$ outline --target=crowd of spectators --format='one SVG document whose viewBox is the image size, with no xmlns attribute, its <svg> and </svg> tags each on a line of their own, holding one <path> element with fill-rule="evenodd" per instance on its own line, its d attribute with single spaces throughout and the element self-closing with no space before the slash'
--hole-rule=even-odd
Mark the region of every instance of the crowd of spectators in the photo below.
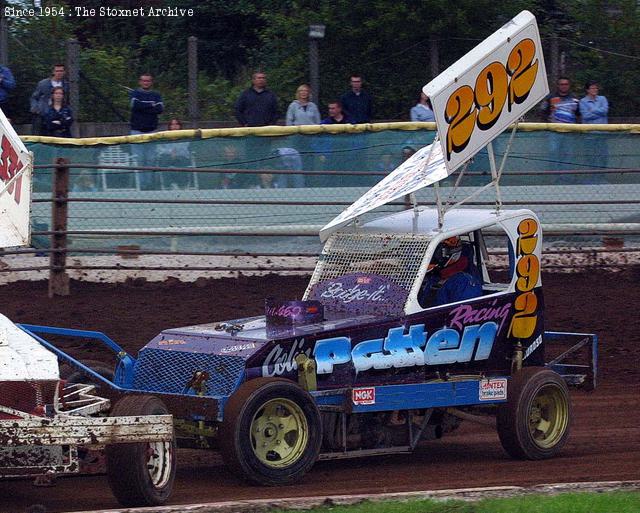
<svg viewBox="0 0 640 513">
<path fill-rule="evenodd" d="M 374 96 L 366 89 L 362 74 L 352 74 L 349 79 L 349 89 L 338 98 L 331 99 L 326 105 L 327 116 L 322 117 L 319 106 L 313 101 L 313 91 L 308 84 L 297 86 L 295 97 L 288 106 L 284 119 L 286 125 L 293 126 L 325 124 L 349 124 L 370 123 L 374 118 Z M 54 64 L 50 76 L 39 81 L 31 96 L 32 134 L 59 137 L 72 137 L 74 114 L 69 105 L 69 85 L 63 64 Z M 579 98 L 573 93 L 571 81 L 566 77 L 559 77 L 555 91 L 545 98 L 538 111 L 543 120 L 552 123 L 604 124 L 608 122 L 608 103 L 606 97 L 599 94 L 599 84 L 592 80 L 585 84 L 583 97 Z M 267 74 L 261 70 L 252 74 L 250 86 L 240 94 L 235 104 L 235 117 L 241 127 L 259 127 L 277 124 L 281 116 L 277 95 L 267 86 Z M 139 76 L 137 89 L 128 88 L 130 115 L 129 122 L 130 134 L 151 134 L 161 129 L 159 119 L 165 108 L 161 94 L 153 89 L 153 76 L 148 72 Z M 159 148 L 144 144 L 132 144 L 131 154 L 138 166 L 193 167 L 193 161 L 188 142 L 171 142 Z M 278 174 L 264 173 L 253 178 L 230 173 L 221 178 L 220 187 L 246 186 L 260 188 L 304 186 L 305 178 L 302 174 Z M 180 189 L 197 186 L 197 177 L 179 173 L 162 174 L 142 169 L 137 178 L 141 190 L 153 190 L 160 188 Z M 295 171 L 303 171 L 301 153 L 316 153 L 319 148 L 277 148 L 269 150 L 273 167 Z M 430 99 L 421 91 L 416 104 L 407 112 L 412 122 L 434 122 L 436 118 Z M 16 86 L 16 81 L 9 67 L 0 66 L 0 108 L 4 109 L 8 97 Z M 550 133 L 550 154 L 557 156 L 559 162 L 571 162 L 571 149 L 558 134 Z M 332 169 L 333 159 L 330 149 L 324 148 L 320 160 L 322 168 Z M 179 130 L 184 127 L 179 119 L 172 117 L 165 130 Z M 394 156 L 386 155 L 385 169 L 393 169 L 398 162 Z M 599 164 L 606 167 L 606 148 L 598 152 Z M 402 149 L 401 161 L 406 158 L 405 153 L 416 151 L 408 145 Z M 86 178 L 79 186 L 85 189 L 93 187 Z"/>
<path fill-rule="evenodd" d="M 289 104 L 284 119 L 286 125 L 297 126 L 303 125 L 347 123 L 355 124 L 371 122 L 374 117 L 374 97 L 364 86 L 364 78 L 359 74 L 351 74 L 350 79 L 350 89 L 339 98 L 332 99 L 326 104 L 328 116 L 322 118 L 318 105 L 313 101 L 313 92 L 310 86 L 303 84 L 297 88 L 294 100 Z M 32 116 L 32 134 L 60 137 L 70 137 L 74 117 L 69 105 L 69 85 L 63 64 L 55 64 L 49 77 L 39 81 L 31 96 L 30 109 Z M 551 123 L 573 123 L 600 124 L 608 122 L 608 103 L 606 97 L 599 95 L 599 83 L 591 80 L 585 86 L 585 95 L 580 99 L 572 92 L 571 81 L 565 77 L 560 77 L 556 84 L 556 91 L 548 95 L 541 104 L 540 112 L 544 120 Z M 235 104 L 235 117 L 241 127 L 257 127 L 277 124 L 280 117 L 277 95 L 267 87 L 267 74 L 261 70 L 252 74 L 250 87 L 241 93 Z M 159 117 L 165 109 L 161 95 L 153 89 L 153 76 L 149 73 L 144 73 L 139 77 L 137 89 L 129 89 L 130 117 L 130 134 L 146 134 L 158 131 Z M 430 100 L 424 93 L 420 91 L 417 102 L 409 111 L 410 121 L 423 122 L 434 122 L 435 116 Z M 9 67 L 0 66 L 0 108 L 3 108 L 11 91 L 16 88 L 16 81 Z"/>
<path fill-rule="evenodd" d="M 556 82 L 556 90 L 548 95 L 541 104 L 540 108 L 543 119 L 550 123 L 576 123 L 580 122 L 586 124 L 607 124 L 609 107 L 606 97 L 599 95 L 599 84 L 595 81 L 588 81 L 584 86 L 585 95 L 581 100 L 571 91 L 571 80 L 566 77 L 559 77 Z"/>
</svg>

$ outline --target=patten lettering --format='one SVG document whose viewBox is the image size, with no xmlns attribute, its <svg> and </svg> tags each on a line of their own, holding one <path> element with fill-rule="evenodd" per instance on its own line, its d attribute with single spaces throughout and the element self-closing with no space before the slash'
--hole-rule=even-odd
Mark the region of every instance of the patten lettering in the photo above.
<svg viewBox="0 0 640 513">
<path fill-rule="evenodd" d="M 461 334 L 457 329 L 445 328 L 436 331 L 429 337 L 423 324 L 410 326 L 408 333 L 404 333 L 404 327 L 390 328 L 386 337 L 367 340 L 358 343 L 352 348 L 350 338 L 346 336 L 320 340 L 315 344 L 314 355 L 318 374 L 331 374 L 334 370 L 334 366 L 351 362 L 357 372 L 428 365 L 440 365 L 489 359 L 498 329 L 498 324 L 494 322 L 487 322 L 465 326 Z"/>
</svg>

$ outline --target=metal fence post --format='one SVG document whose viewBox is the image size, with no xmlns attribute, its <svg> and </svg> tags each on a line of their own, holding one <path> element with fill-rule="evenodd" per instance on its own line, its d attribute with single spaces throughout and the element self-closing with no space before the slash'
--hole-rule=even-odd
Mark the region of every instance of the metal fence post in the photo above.
<svg viewBox="0 0 640 513">
<path fill-rule="evenodd" d="M 439 73 L 439 40 L 435 36 L 429 37 L 429 48 L 430 64 L 429 68 L 430 76 L 434 79 Z"/>
<path fill-rule="evenodd" d="M 553 92 L 556 86 L 556 82 L 560 74 L 559 47 L 557 34 L 553 33 L 550 38 L 551 39 L 550 50 L 550 75 L 549 80 L 550 84 L 550 88 Z"/>
<path fill-rule="evenodd" d="M 0 15 L 0 64 L 7 66 L 9 65 L 8 40 L 8 26 L 6 18 L 3 11 Z M 0 7 L 4 8 L 4 2 L 0 2 Z"/>
<path fill-rule="evenodd" d="M 66 61 L 67 78 L 69 81 L 69 96 L 68 101 L 74 116 L 75 121 L 71 128 L 71 132 L 74 137 L 79 137 L 79 126 L 77 122 L 80 116 L 79 74 L 80 72 L 80 44 L 76 39 L 71 39 L 66 42 L 67 56 L 66 54 L 67 63 Z"/>
<path fill-rule="evenodd" d="M 52 228 L 55 233 L 51 237 L 50 269 L 48 297 L 69 295 L 69 277 L 66 271 L 67 243 L 68 200 L 69 184 L 69 161 L 64 158 L 57 158 L 55 162 L 52 189 Z"/>
<path fill-rule="evenodd" d="M 194 36 L 190 36 L 188 39 L 188 112 L 190 120 L 193 124 L 193 128 L 198 128 L 199 117 L 198 98 L 198 86 L 197 82 L 198 70 L 198 58 L 197 47 L 198 39 Z"/>
</svg>

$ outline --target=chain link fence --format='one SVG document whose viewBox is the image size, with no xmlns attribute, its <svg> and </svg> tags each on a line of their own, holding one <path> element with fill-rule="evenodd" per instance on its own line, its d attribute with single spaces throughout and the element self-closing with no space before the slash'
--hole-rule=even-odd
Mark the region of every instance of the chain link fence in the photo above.
<svg viewBox="0 0 640 513">
<path fill-rule="evenodd" d="M 34 152 L 36 164 L 32 214 L 34 248 L 46 255 L 53 232 L 51 217 L 53 163 L 58 157 L 67 159 L 70 170 L 67 229 L 69 255 L 93 254 L 215 256 L 260 255 L 285 256 L 318 254 L 320 247 L 318 230 L 401 163 L 410 152 L 433 142 L 435 125 L 427 123 L 390 123 L 386 124 L 191 130 L 112 138 L 71 140 L 25 137 L 28 148 Z M 500 188 L 504 208 L 530 208 L 539 215 L 545 230 L 545 252 L 569 254 L 574 251 L 640 251 L 640 151 L 638 147 L 639 125 L 610 125 L 593 132 L 583 125 L 521 124 L 512 144 Z M 478 154 L 457 184 L 458 172 L 442 183 L 441 195 L 452 204 L 490 180 L 489 162 L 486 150 Z M 495 192 L 486 190 L 467 205 L 495 206 Z M 510 134 L 504 134 L 493 143 L 498 166 L 504 154 Z M 433 187 L 417 193 L 419 204 L 435 205 Z M 400 200 L 374 211 L 372 217 L 406 208 Z"/>
</svg>

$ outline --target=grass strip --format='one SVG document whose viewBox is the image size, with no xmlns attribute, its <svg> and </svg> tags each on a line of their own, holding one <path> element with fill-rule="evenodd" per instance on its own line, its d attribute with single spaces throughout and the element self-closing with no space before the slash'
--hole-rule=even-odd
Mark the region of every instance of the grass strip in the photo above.
<svg viewBox="0 0 640 513">
<path fill-rule="evenodd" d="M 366 501 L 353 505 L 326 505 L 308 510 L 314 513 L 640 513 L 640 492 L 617 492 L 595 493 L 579 492 L 581 493 L 566 493 L 555 495 L 525 495 L 520 497 L 493 499 L 483 499 L 478 501 L 444 500 L 372 501 Z M 272 510 L 273 513 L 291 513 L 298 510 Z"/>
</svg>

